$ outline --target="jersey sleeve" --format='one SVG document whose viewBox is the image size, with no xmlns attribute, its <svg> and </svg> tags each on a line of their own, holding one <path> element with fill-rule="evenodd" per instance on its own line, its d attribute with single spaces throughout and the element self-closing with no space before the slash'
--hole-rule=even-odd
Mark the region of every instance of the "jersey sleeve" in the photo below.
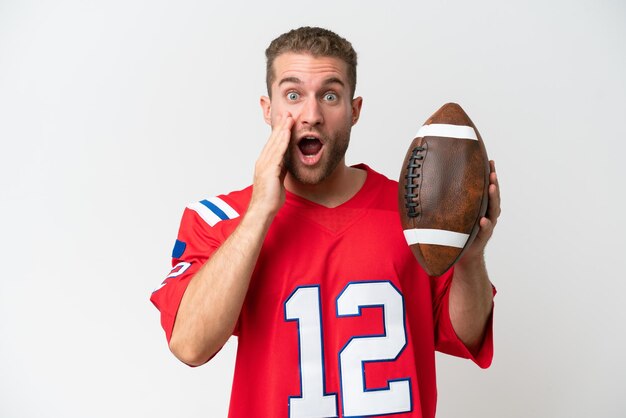
<svg viewBox="0 0 626 418">
<path fill-rule="evenodd" d="M 493 357 L 493 307 L 487 323 L 485 335 L 479 348 L 474 352 L 470 351 L 460 339 L 457 335 L 452 325 L 449 313 L 449 304 L 450 290 L 454 269 L 452 268 L 439 277 L 432 277 L 433 285 L 433 304 L 435 323 L 435 349 L 440 352 L 463 358 L 470 359 L 480 367 L 485 368 L 490 367 Z M 495 287 L 492 286 L 494 297 L 496 293 Z"/>
<path fill-rule="evenodd" d="M 165 332 L 168 344 L 171 338 L 177 312 L 184 293 L 191 279 L 206 262 L 225 239 L 224 232 L 221 222 L 238 217 L 237 212 L 220 198 L 213 198 L 190 205 L 184 210 L 177 238 L 172 253 L 172 269 L 157 289 L 153 291 L 150 299 L 160 312 L 161 316 L 161 324 Z"/>
</svg>

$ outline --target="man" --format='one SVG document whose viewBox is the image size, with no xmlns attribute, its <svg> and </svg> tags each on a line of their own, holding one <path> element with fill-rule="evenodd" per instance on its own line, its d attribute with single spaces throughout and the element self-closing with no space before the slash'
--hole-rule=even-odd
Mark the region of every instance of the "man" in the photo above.
<svg viewBox="0 0 626 418">
<path fill-rule="evenodd" d="M 326 29 L 302 27 L 276 38 L 266 51 L 268 96 L 260 98 L 264 118 L 273 130 L 256 163 L 253 187 L 192 204 L 185 210 L 173 254 L 173 270 L 151 298 L 159 309 L 171 351 L 182 361 L 195 367 L 208 361 L 234 333 L 239 340 L 229 417 L 316 417 L 357 416 L 434 417 L 436 402 L 434 349 L 472 359 L 483 368 L 489 366 L 492 354 L 491 319 L 493 291 L 485 269 L 483 252 L 499 214 L 499 194 L 493 162 L 490 179 L 489 208 L 476 240 L 456 266 L 441 277 L 428 277 L 415 260 L 403 236 L 397 208 L 397 184 L 364 165 L 346 167 L 345 156 L 352 126 L 358 121 L 363 98 L 354 96 L 356 81 L 356 54 L 349 42 Z"/>
</svg>

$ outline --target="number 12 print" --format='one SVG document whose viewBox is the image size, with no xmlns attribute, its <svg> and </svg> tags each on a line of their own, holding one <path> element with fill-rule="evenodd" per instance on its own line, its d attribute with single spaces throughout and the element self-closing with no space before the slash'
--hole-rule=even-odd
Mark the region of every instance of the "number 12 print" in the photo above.
<svg viewBox="0 0 626 418">
<path fill-rule="evenodd" d="M 384 333 L 380 335 L 353 336 L 339 352 L 339 369 L 343 410 L 344 417 L 380 415 L 408 412 L 412 410 L 411 383 L 409 378 L 389 380 L 386 388 L 367 389 L 364 370 L 364 362 L 394 361 L 399 356 L 406 344 L 406 333 L 403 296 L 391 282 L 385 281 L 376 282 L 357 282 L 348 284 L 338 297 L 336 303 L 336 315 L 339 320 L 343 317 L 360 316 L 362 307 L 382 307 Z M 338 416 L 337 394 L 326 393 L 325 384 L 323 338 L 320 291 L 319 285 L 297 287 L 285 303 L 285 320 L 290 321 L 298 321 L 301 395 L 289 397 L 290 418 L 318 418 Z"/>
</svg>

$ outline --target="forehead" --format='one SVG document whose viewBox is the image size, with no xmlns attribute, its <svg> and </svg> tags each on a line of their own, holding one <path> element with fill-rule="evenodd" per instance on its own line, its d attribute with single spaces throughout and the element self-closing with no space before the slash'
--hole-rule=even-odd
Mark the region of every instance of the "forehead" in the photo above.
<svg viewBox="0 0 626 418">
<path fill-rule="evenodd" d="M 273 65 L 274 76 L 273 86 L 277 86 L 282 80 L 289 78 L 296 78 L 300 80 L 304 83 L 311 83 L 322 82 L 328 79 L 333 78 L 340 79 L 346 86 L 348 81 L 347 70 L 347 64 L 342 60 L 338 58 L 325 56 L 316 57 L 310 54 L 298 53 L 284 53 L 275 58 Z"/>
</svg>

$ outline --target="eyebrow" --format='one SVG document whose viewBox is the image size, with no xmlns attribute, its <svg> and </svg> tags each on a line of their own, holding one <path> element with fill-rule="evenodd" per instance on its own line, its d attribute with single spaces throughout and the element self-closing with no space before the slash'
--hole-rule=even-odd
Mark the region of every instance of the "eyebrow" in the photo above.
<svg viewBox="0 0 626 418">
<path fill-rule="evenodd" d="M 345 87 L 345 83 L 340 79 L 336 77 L 331 77 L 325 80 L 324 79 L 323 85 L 326 86 L 332 84 L 338 84 L 342 86 L 343 87 Z M 282 79 L 281 79 L 277 86 L 280 86 L 285 83 L 289 83 L 302 84 L 302 82 L 299 78 L 295 77 L 286 77 Z"/>
<path fill-rule="evenodd" d="M 332 77 L 330 78 L 325 80 L 323 84 L 323 85 L 338 84 L 342 86 L 342 87 L 346 87 L 345 86 L 344 82 L 340 79 L 336 77 Z"/>
<path fill-rule="evenodd" d="M 295 77 L 286 77 L 282 79 L 281 79 L 277 86 L 279 86 L 285 83 L 289 83 L 302 84 L 302 82 L 299 78 Z"/>
</svg>

